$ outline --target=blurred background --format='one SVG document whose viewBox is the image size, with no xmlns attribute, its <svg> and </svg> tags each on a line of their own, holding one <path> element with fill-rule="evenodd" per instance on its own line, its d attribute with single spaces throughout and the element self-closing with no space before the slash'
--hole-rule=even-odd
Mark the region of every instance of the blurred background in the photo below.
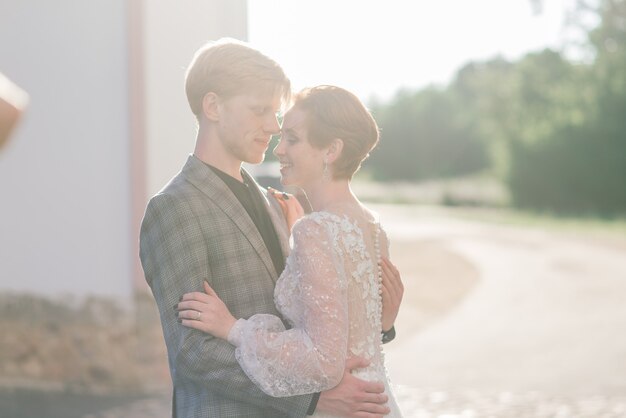
<svg viewBox="0 0 626 418">
<path fill-rule="evenodd" d="M 389 372 L 406 417 L 626 417 L 626 303 L 626 86 L 626 0 L 490 0 L 433 2 L 345 0 L 191 0 L 177 3 L 146 0 L 72 1 L 0 0 L 0 72 L 27 92 L 31 101 L 0 156 L 0 417 L 168 417 L 170 405 L 170 379 L 158 317 L 138 259 L 138 229 L 148 199 L 176 174 L 193 148 L 196 124 L 184 96 L 184 72 L 195 50 L 206 41 L 226 36 L 248 41 L 281 63 L 296 89 L 317 84 L 336 84 L 355 92 L 373 112 L 381 130 L 381 141 L 353 182 L 356 193 L 377 211 L 392 240 L 391 257 L 400 269 L 406 288 L 395 341 L 385 346 Z M 250 167 L 263 181 L 275 183 L 278 173 L 271 151 L 262 166 Z"/>
</svg>

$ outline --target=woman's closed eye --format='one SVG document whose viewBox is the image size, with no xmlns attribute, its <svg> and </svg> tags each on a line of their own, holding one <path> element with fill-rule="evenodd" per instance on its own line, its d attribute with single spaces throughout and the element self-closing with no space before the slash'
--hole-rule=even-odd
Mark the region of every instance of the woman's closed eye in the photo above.
<svg viewBox="0 0 626 418">
<path fill-rule="evenodd" d="M 282 133 L 281 131 L 280 141 L 284 141 L 287 143 L 292 145 L 296 143 L 300 140 L 296 135 L 289 131 L 283 131 Z"/>
</svg>

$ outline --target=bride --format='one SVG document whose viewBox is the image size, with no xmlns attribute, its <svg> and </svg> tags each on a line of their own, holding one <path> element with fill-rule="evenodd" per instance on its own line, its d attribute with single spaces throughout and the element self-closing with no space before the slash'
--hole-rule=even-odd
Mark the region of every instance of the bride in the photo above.
<svg viewBox="0 0 626 418">
<path fill-rule="evenodd" d="M 353 375 L 369 381 L 383 382 L 389 399 L 390 417 L 402 416 L 390 390 L 383 359 L 381 332 L 393 324 L 382 324 L 381 316 L 382 304 L 381 295 L 395 288 L 402 292 L 401 283 L 382 283 L 382 269 L 394 268 L 388 263 L 388 239 L 375 214 L 366 208 L 351 191 L 350 180 L 378 141 L 378 128 L 373 118 L 356 96 L 346 90 L 332 86 L 319 86 L 303 90 L 296 95 L 293 105 L 285 115 L 279 143 L 273 152 L 281 162 L 281 184 L 301 187 L 314 210 L 304 217 L 295 199 L 283 194 L 275 194 L 287 216 L 292 232 L 292 248 L 275 288 L 275 304 L 292 327 L 288 330 L 277 316 L 258 314 L 246 319 L 235 319 L 214 291 L 205 283 L 205 293 L 197 292 L 185 294 L 178 306 L 178 315 L 182 325 L 200 330 L 226 340 L 236 347 L 236 357 L 242 368 L 254 383 L 269 395 L 277 397 L 324 391 L 337 385 L 343 376 L 346 360 L 355 355 L 370 360 L 368 367 L 354 371 Z"/>
</svg>

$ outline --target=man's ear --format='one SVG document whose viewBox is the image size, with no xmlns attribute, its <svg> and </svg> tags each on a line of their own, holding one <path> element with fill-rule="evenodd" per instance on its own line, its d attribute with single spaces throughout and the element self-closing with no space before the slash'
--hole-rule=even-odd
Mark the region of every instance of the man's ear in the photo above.
<svg viewBox="0 0 626 418">
<path fill-rule="evenodd" d="M 327 163 L 331 164 L 339 158 L 342 152 L 344 144 L 342 139 L 337 138 L 332 140 L 330 145 L 328 146 L 327 153 Z"/>
<path fill-rule="evenodd" d="M 220 116 L 219 105 L 220 107 L 219 98 L 214 92 L 209 92 L 203 97 L 202 106 L 203 114 L 208 120 L 216 122 L 219 121 Z"/>
</svg>

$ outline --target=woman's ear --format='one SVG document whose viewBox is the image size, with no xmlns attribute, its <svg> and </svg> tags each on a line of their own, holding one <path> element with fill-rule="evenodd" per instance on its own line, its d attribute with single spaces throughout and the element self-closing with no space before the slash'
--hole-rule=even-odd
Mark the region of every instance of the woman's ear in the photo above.
<svg viewBox="0 0 626 418">
<path fill-rule="evenodd" d="M 332 140 L 328 148 L 326 158 L 327 156 L 327 163 L 331 164 L 335 162 L 340 156 L 342 152 L 344 143 L 341 139 L 337 138 Z"/>
<path fill-rule="evenodd" d="M 203 97 L 202 106 L 204 116 L 209 120 L 215 122 L 219 121 L 219 114 L 220 116 L 219 107 L 219 97 L 213 92 L 209 92 Z"/>
</svg>

